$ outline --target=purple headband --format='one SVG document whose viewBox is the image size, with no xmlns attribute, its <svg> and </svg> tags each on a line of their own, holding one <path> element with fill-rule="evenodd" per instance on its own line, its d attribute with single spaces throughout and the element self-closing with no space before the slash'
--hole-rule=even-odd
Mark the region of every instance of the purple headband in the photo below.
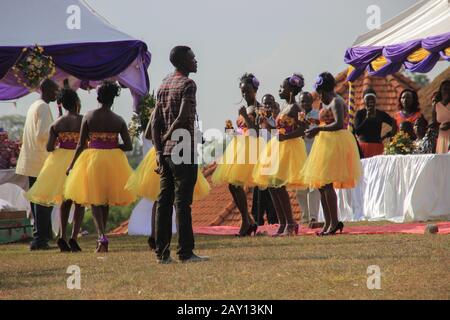
<svg viewBox="0 0 450 320">
<path fill-rule="evenodd" d="M 259 88 L 260 83 L 258 79 L 254 76 L 253 75 L 252 82 L 253 86 L 257 89 Z"/>
<path fill-rule="evenodd" d="M 317 90 L 319 86 L 320 88 L 321 84 L 322 86 L 323 84 L 324 79 L 319 75 L 316 80 L 315 84 L 314 85 L 314 89 Z"/>
<path fill-rule="evenodd" d="M 290 84 L 297 87 L 301 87 L 302 82 L 303 78 L 300 76 L 296 74 L 294 74 L 288 79 L 290 80 L 288 80 Z"/>
</svg>

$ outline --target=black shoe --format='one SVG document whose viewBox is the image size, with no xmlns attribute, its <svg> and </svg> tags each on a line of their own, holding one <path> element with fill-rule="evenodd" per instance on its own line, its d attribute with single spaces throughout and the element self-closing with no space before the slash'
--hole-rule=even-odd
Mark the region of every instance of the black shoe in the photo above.
<svg viewBox="0 0 450 320">
<path fill-rule="evenodd" d="M 183 263 L 187 263 L 202 262 L 211 260 L 206 256 L 197 256 L 196 254 L 192 254 L 192 256 L 186 259 L 180 259 L 180 262 Z"/>
<path fill-rule="evenodd" d="M 48 250 L 52 249 L 47 243 L 42 245 L 37 245 L 33 243 L 30 246 L 30 251 Z"/>
<path fill-rule="evenodd" d="M 59 248 L 61 252 L 71 252 L 71 249 L 65 240 L 61 238 L 60 237 L 57 241 L 57 245 Z"/>
<path fill-rule="evenodd" d="M 338 223 L 335 228 L 324 234 L 327 235 L 335 235 L 339 229 L 340 233 L 341 235 L 344 227 L 344 224 L 342 222 L 338 222 Z"/>
<path fill-rule="evenodd" d="M 68 245 L 69 243 L 70 248 L 72 252 L 80 252 L 82 251 L 77 242 L 75 239 L 70 239 Z"/>
<path fill-rule="evenodd" d="M 150 249 L 151 251 L 155 251 L 156 249 L 156 245 L 155 238 L 151 237 L 149 237 L 147 241 Z"/>
<path fill-rule="evenodd" d="M 169 255 L 167 258 L 165 258 L 159 259 L 158 257 L 157 262 L 159 264 L 169 264 L 175 262 Z"/>
</svg>

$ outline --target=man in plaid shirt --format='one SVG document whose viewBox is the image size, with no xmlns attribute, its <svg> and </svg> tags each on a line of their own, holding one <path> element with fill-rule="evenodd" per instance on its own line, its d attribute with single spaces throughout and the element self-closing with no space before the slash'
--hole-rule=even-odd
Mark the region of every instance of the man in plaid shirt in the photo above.
<svg viewBox="0 0 450 320">
<path fill-rule="evenodd" d="M 192 225 L 191 208 L 194 188 L 197 178 L 198 166 L 196 162 L 196 146 L 194 137 L 195 133 L 194 125 L 196 114 L 196 83 L 188 77 L 190 73 L 197 73 L 197 62 L 194 54 L 190 48 L 185 46 L 177 46 L 171 50 L 170 59 L 175 68 L 175 72 L 166 77 L 160 87 L 157 94 L 157 101 L 155 113 L 151 123 L 152 136 L 157 154 L 157 172 L 161 175 L 160 182 L 160 193 L 158 199 L 156 215 L 156 253 L 158 263 L 166 264 L 172 262 L 170 255 L 170 243 L 172 235 L 172 213 L 174 204 L 178 223 L 178 247 L 177 254 L 181 262 L 198 262 L 208 260 L 208 257 L 200 257 L 193 253 L 194 245 L 194 239 Z M 179 133 L 183 137 L 174 140 Z"/>
</svg>

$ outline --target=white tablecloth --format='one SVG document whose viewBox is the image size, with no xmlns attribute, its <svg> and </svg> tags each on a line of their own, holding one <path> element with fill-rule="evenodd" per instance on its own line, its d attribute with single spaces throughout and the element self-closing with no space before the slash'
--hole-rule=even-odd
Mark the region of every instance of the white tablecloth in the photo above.
<svg viewBox="0 0 450 320">
<path fill-rule="evenodd" d="M 10 168 L 12 169 L 6 169 L 0 170 L 0 185 L 7 183 L 15 184 L 17 185 L 24 190 L 28 190 L 28 177 L 20 175 L 15 174 L 15 168 Z"/>
<path fill-rule="evenodd" d="M 421 221 L 441 219 L 450 220 L 450 154 L 429 154 L 431 155 L 379 156 L 362 160 L 363 176 L 356 189 L 337 190 L 340 219 L 345 221 L 374 220 L 389 220 L 395 222 Z"/>
<path fill-rule="evenodd" d="M 131 216 L 129 220 L 128 229 L 128 235 L 144 235 L 149 236 L 151 232 L 151 214 L 153 205 L 152 201 L 142 198 L 135 207 L 132 212 Z M 143 155 L 145 156 L 149 151 L 152 147 L 151 141 L 143 138 Z M 176 234 L 176 217 L 174 209 L 172 219 L 172 232 Z"/>
<path fill-rule="evenodd" d="M 23 176 L 15 174 L 15 168 L 9 169 L 0 170 L 0 199 L 4 200 L 8 202 L 15 208 L 18 210 L 26 210 L 29 215 L 31 211 L 30 206 L 28 201 L 25 197 L 25 190 L 28 190 L 28 177 Z"/>
</svg>

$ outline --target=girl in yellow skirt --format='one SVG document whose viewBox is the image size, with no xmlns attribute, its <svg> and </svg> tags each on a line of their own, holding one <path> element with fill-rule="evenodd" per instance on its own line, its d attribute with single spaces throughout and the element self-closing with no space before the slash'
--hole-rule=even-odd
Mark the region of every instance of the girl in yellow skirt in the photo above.
<svg viewBox="0 0 450 320">
<path fill-rule="evenodd" d="M 65 186 L 64 196 L 81 205 L 91 206 L 99 237 L 96 252 L 108 252 L 108 241 L 105 232 L 110 205 L 119 206 L 127 205 L 133 202 L 136 198 L 124 188 L 132 172 L 131 168 L 124 152 L 132 150 L 132 144 L 125 121 L 111 110 L 115 97 L 119 95 L 120 87 L 114 82 L 105 81 L 99 88 L 97 97 L 100 107 L 87 113 L 83 118 L 79 142 L 73 159 L 67 171 L 68 175 Z M 119 145 L 119 134 L 124 143 Z"/>
<path fill-rule="evenodd" d="M 253 74 L 245 73 L 240 80 L 240 87 L 242 96 L 247 102 L 247 108 L 243 106 L 239 109 L 239 117 L 237 121 L 237 131 L 235 135 L 228 145 L 222 157 L 218 160 L 218 164 L 212 178 L 213 183 L 228 183 L 230 192 L 235 203 L 241 215 L 242 219 L 240 230 L 237 236 L 248 236 L 252 234 L 256 234 L 257 228 L 253 216 L 249 214 L 247 203 L 247 199 L 244 187 L 253 186 L 252 172 L 259 153 L 258 149 L 261 141 L 257 136 L 256 115 L 256 110 L 260 105 L 256 99 L 256 94 L 259 86 L 259 82 Z"/>
<path fill-rule="evenodd" d="M 142 161 L 130 177 L 125 187 L 125 189 L 132 193 L 133 195 L 143 197 L 152 201 L 153 201 L 153 205 L 151 215 L 151 233 L 148 242 L 150 249 L 155 250 L 156 246 L 154 237 L 155 233 L 155 217 L 157 205 L 157 201 L 160 191 L 160 175 L 155 170 L 157 169 L 156 158 L 156 151 L 153 146 L 148 152 Z M 202 199 L 208 195 L 210 190 L 210 185 L 202 173 L 200 167 L 198 170 L 198 177 L 195 185 L 193 197 L 194 200 L 198 200 Z M 146 128 L 145 135 L 146 139 L 151 140 L 151 131 L 150 126 L 151 120 Z"/>
<path fill-rule="evenodd" d="M 338 231 L 342 232 L 344 225 L 338 219 L 337 197 L 334 188 L 355 188 L 362 172 L 358 150 L 355 139 L 351 132 L 347 130 L 348 122 L 348 114 L 345 101 L 334 92 L 335 84 L 335 79 L 329 72 L 323 72 L 316 81 L 315 88 L 320 97 L 323 107 L 319 113 L 320 126 L 306 130 L 307 137 L 313 137 L 317 135 L 306 163 L 302 171 L 302 178 L 309 188 L 319 188 L 321 195 L 321 199 L 325 220 L 325 224 L 322 231 L 317 235 L 332 235 Z"/>
<path fill-rule="evenodd" d="M 51 126 L 49 138 L 47 145 L 47 151 L 51 152 L 45 162 L 35 183 L 26 195 L 31 202 L 46 206 L 60 205 L 60 210 L 61 232 L 57 244 L 62 252 L 77 252 L 81 250 L 76 240 L 79 233 L 84 215 L 84 207 L 78 204 L 75 204 L 74 220 L 71 238 L 68 243 L 66 233 L 72 200 L 68 199 L 63 196 L 63 189 L 66 178 L 66 171 L 73 158 L 79 138 L 79 132 L 81 127 L 82 117 L 79 113 L 80 101 L 76 92 L 70 89 L 64 88 L 60 93 L 59 99 L 66 110 L 66 114 L 62 116 Z M 58 148 L 54 149 L 57 144 Z"/>
<path fill-rule="evenodd" d="M 305 130 L 305 124 L 299 121 L 298 116 L 300 109 L 294 98 L 301 92 L 304 85 L 304 81 L 301 75 L 295 74 L 285 79 L 280 87 L 279 96 L 286 101 L 286 102 L 276 120 L 276 124 L 277 134 L 270 140 L 261 154 L 257 164 L 254 169 L 253 174 L 254 182 L 261 188 L 268 188 L 273 201 L 280 225 L 274 236 L 287 236 L 298 234 L 299 226 L 294 220 L 287 188 L 299 189 L 303 187 L 302 179 L 300 174 L 307 157 L 305 144 L 302 138 Z"/>
</svg>

